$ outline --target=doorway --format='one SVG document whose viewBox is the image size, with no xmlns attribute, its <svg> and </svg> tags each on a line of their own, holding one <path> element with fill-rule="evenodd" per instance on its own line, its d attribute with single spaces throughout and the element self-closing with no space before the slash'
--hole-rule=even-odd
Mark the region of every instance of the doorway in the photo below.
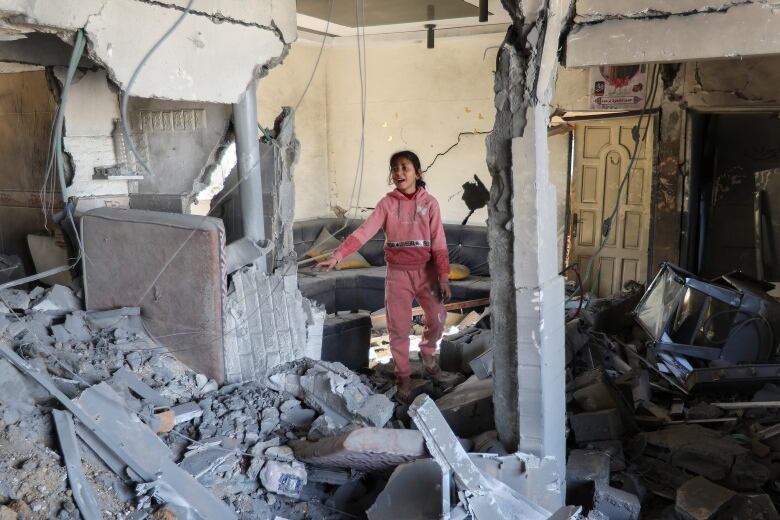
<svg viewBox="0 0 780 520">
<path fill-rule="evenodd" d="M 576 124 L 573 167 L 571 183 L 569 240 L 571 245 L 570 261 L 577 263 L 585 284 L 584 290 L 597 297 L 604 297 L 620 291 L 625 283 L 632 280 L 645 283 L 647 276 L 651 202 L 654 117 L 646 118 L 639 132 L 640 139 L 645 133 L 645 125 L 650 124 L 645 141 L 640 144 L 628 178 L 620 189 L 636 143 L 631 131 L 638 123 L 639 117 L 618 118 L 580 121 Z M 602 235 L 603 223 L 614 211 L 615 217 L 606 239 Z M 595 254 L 596 260 L 590 261 Z"/>
<path fill-rule="evenodd" d="M 691 176 L 688 188 L 686 241 L 683 245 L 685 268 L 706 278 L 711 278 L 736 270 L 760 279 L 780 280 L 778 245 L 780 241 L 780 119 L 777 112 L 756 113 L 691 113 Z"/>
</svg>

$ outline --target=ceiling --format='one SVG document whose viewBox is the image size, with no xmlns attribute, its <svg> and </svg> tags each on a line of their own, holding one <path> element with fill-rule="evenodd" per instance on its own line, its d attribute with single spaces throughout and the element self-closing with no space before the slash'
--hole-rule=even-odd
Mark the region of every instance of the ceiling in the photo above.
<svg viewBox="0 0 780 520">
<path fill-rule="evenodd" d="M 333 5 L 329 24 L 328 22 L 331 0 L 297 0 L 298 24 L 302 36 L 306 38 L 306 33 L 321 35 L 326 32 L 331 37 L 355 36 L 356 26 L 365 27 L 365 35 L 407 35 L 418 39 L 428 23 L 434 23 L 437 30 L 457 30 L 459 34 L 477 34 L 489 32 L 505 32 L 509 19 L 499 0 L 488 0 L 489 19 L 484 23 L 478 22 L 479 0 L 332 0 Z M 360 9 L 360 18 L 356 15 Z"/>
<path fill-rule="evenodd" d="M 365 16 L 365 21 L 359 25 L 375 26 L 417 22 L 426 22 L 454 18 L 478 17 L 478 7 L 463 0 L 364 0 L 363 9 Z M 349 27 L 354 28 L 358 25 L 357 6 L 355 0 L 334 0 L 330 22 Z M 330 0 L 298 0 L 297 5 L 298 12 L 306 15 L 325 20 L 329 17 Z"/>
</svg>

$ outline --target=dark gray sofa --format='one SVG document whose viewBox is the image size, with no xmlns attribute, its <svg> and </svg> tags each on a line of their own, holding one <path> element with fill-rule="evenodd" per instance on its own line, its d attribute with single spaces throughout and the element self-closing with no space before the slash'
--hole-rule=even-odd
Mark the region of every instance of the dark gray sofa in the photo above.
<svg viewBox="0 0 780 520">
<path fill-rule="evenodd" d="M 384 283 L 386 270 L 383 250 L 384 234 L 381 230 L 376 236 L 364 245 L 360 252 L 373 267 L 327 272 L 313 272 L 310 264 L 299 269 L 298 282 L 303 295 L 324 305 L 329 313 L 362 309 L 374 311 L 384 307 Z M 444 224 L 448 246 L 450 262 L 466 265 L 471 271 L 471 276 L 466 280 L 450 282 L 454 302 L 487 297 L 490 291 L 488 256 L 487 227 Z M 342 240 L 363 222 L 356 220 L 350 221 L 346 228 L 336 233 L 344 224 L 344 219 L 325 218 L 295 222 L 293 229 L 295 250 L 299 259 L 303 259 L 306 251 L 310 249 L 324 227 Z"/>
</svg>

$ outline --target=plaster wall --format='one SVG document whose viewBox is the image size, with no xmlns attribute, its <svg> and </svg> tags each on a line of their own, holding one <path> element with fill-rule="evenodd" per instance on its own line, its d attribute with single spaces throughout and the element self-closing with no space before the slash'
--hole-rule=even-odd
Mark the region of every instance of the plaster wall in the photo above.
<svg viewBox="0 0 780 520">
<path fill-rule="evenodd" d="M 301 154 L 294 173 L 295 199 L 295 218 L 299 220 L 330 216 L 328 168 L 328 112 L 326 92 L 326 76 L 328 53 L 326 49 L 307 93 L 295 115 L 295 127 L 297 136 L 301 143 Z M 269 74 L 258 82 L 257 101 L 260 124 L 272 130 L 276 118 L 284 106 L 296 107 L 310 77 L 321 46 L 312 42 L 300 41 L 292 45 L 283 65 L 272 69 Z"/>
<path fill-rule="evenodd" d="M 495 59 L 494 47 L 502 43 L 503 33 L 468 37 L 437 38 L 435 49 L 426 49 L 423 41 L 391 42 L 370 42 L 366 49 L 367 72 L 364 175 L 359 195 L 351 204 L 371 208 L 388 190 L 388 158 L 396 150 L 411 149 L 419 155 L 424 169 L 434 157 L 456 143 L 460 132 L 488 131 L 492 128 L 495 111 L 493 98 Z M 361 137 L 361 106 L 357 47 L 353 45 L 333 47 L 328 54 L 327 85 L 328 144 L 330 179 L 330 203 L 348 208 L 357 167 Z M 489 188 L 491 179 L 486 164 L 485 135 L 463 135 L 459 145 L 440 158 L 425 175 L 428 188 L 439 201 L 445 222 L 460 223 L 469 211 L 460 197 L 461 185 L 477 174 Z M 469 224 L 484 225 L 488 216 L 484 207 L 471 217 Z M 302 153 L 306 153 L 306 141 L 302 140 Z"/>
</svg>

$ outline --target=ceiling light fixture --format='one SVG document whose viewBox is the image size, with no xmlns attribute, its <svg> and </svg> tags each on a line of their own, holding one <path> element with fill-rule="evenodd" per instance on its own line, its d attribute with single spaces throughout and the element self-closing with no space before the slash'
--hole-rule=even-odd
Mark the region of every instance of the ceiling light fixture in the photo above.
<svg viewBox="0 0 780 520">
<path fill-rule="evenodd" d="M 435 45 L 435 34 L 434 30 L 436 26 L 435 24 L 426 24 L 425 27 L 427 30 L 427 49 L 433 49 Z"/>
<path fill-rule="evenodd" d="M 489 13 L 488 8 L 488 0 L 479 0 L 479 22 L 482 23 L 487 22 Z"/>
</svg>

